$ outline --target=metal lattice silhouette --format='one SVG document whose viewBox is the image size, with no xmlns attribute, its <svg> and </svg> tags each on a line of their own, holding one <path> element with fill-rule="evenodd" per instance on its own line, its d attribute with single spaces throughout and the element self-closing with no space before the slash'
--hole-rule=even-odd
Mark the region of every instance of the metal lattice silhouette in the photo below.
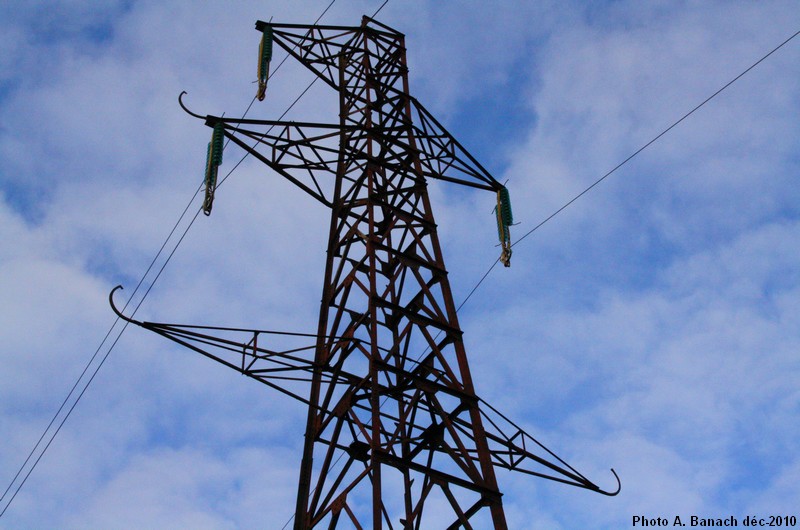
<svg viewBox="0 0 800 530">
<path fill-rule="evenodd" d="M 259 330 L 165 324 L 125 319 L 186 346 L 307 404 L 308 410 L 294 524 L 296 530 L 315 528 L 431 529 L 440 528 L 507 528 L 495 469 L 513 470 L 611 495 L 595 485 L 476 395 L 425 182 L 431 178 L 495 192 L 503 188 L 409 92 L 404 35 L 366 16 L 358 27 L 256 23 L 257 28 L 320 78 L 339 94 L 339 123 L 307 123 L 203 117 L 210 126 L 330 209 L 331 217 L 321 306 L 317 334 L 293 334 Z M 209 166 L 216 160 L 209 146 Z M 262 98 L 265 78 L 258 91 Z"/>
</svg>

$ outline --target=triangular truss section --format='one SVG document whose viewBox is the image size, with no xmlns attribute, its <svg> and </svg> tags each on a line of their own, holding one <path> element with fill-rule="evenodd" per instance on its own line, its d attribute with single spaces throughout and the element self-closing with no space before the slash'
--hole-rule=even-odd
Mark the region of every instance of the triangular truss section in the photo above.
<svg viewBox="0 0 800 530">
<path fill-rule="evenodd" d="M 437 179 L 495 192 L 503 188 L 409 92 L 404 35 L 366 16 L 358 27 L 258 23 L 256 27 L 340 94 L 339 123 L 307 123 L 202 117 L 210 127 L 221 125 L 225 136 L 330 209 L 331 215 L 321 307 L 316 333 L 290 334 L 264 330 L 192 326 L 137 321 L 120 316 L 257 380 L 306 404 L 308 411 L 294 523 L 295 530 L 315 528 L 427 529 L 432 528 L 508 528 L 494 469 L 508 469 L 610 495 L 601 489 L 476 395 L 427 190 L 427 179 Z"/>
</svg>

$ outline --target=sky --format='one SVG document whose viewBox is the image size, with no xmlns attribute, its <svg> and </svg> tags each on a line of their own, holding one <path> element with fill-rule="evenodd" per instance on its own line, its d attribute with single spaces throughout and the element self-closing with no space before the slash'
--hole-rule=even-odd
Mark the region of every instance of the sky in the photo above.
<svg viewBox="0 0 800 530">
<path fill-rule="evenodd" d="M 603 488 L 613 489 L 612 466 L 622 479 L 622 492 L 612 498 L 522 475 L 497 474 L 510 527 L 518 529 L 632 528 L 632 516 L 667 518 L 800 515 L 800 123 L 800 37 L 782 48 L 545 225 L 515 244 L 511 268 L 496 267 L 459 313 L 477 392 Z M 179 92 L 197 113 L 241 116 L 255 94 L 258 36 L 255 19 L 312 24 L 329 1 L 234 1 L 228 2 L 51 0 L 0 5 L 0 473 L 0 491 L 5 490 L 114 322 L 107 293 L 120 283 L 130 295 L 186 207 L 196 212 L 210 129 L 178 108 Z M 515 215 L 512 240 L 518 239 L 800 28 L 796 1 L 636 1 L 570 2 L 390 0 L 377 19 L 406 34 L 411 91 L 500 182 L 508 182 Z M 276 392 L 139 328 L 127 329 L 0 522 L 0 528 L 118 528 L 281 529 L 292 514 L 302 443 L 304 408 Z M 212 215 L 195 221 L 136 314 L 144 320 L 309 331 L 315 330 L 325 255 L 327 211 L 257 162 L 247 157 L 219 190 Z M 497 257 L 492 194 L 431 182 L 432 202 L 456 303 L 461 302 Z M 273 77 L 265 101 L 256 103 L 247 116 L 275 120 L 313 79 L 290 59 Z M 336 97 L 320 82 L 286 115 L 289 120 L 336 121 Z M 377 0 L 338 0 L 325 15 L 323 23 L 354 25 L 381 5 Z M 229 172 L 243 153 L 230 146 L 220 171 Z M 165 259 L 162 253 L 144 283 L 149 286 Z M 89 369 L 91 374 L 108 349 L 102 348 Z"/>
</svg>

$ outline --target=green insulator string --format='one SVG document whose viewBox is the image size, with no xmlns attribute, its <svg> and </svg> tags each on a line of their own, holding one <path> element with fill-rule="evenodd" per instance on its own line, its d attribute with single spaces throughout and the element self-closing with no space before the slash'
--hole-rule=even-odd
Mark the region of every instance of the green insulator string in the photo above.
<svg viewBox="0 0 800 530">
<path fill-rule="evenodd" d="M 259 51 L 258 76 L 258 91 L 257 96 L 260 102 L 264 100 L 269 74 L 269 67 L 272 56 L 272 52 L 273 30 L 271 25 L 267 24 L 264 28 L 260 44 Z"/>
<path fill-rule="evenodd" d="M 203 211 L 206 216 L 210 215 L 212 209 L 215 190 L 217 182 L 218 167 L 222 164 L 224 135 L 224 128 L 223 123 L 219 122 L 213 126 L 212 138 L 207 147 L 207 152 L 205 178 L 205 196 L 203 204 Z"/>
<path fill-rule="evenodd" d="M 504 266 L 509 267 L 510 263 L 511 253 L 510 227 L 513 223 L 513 217 L 511 207 L 509 190 L 505 187 L 503 187 L 497 191 L 497 205 L 495 209 L 499 241 L 502 249 L 500 259 Z"/>
<path fill-rule="evenodd" d="M 504 243 L 510 241 L 510 234 L 508 226 L 504 222 L 501 215 L 497 209 L 495 209 L 497 220 L 498 238 L 501 243 Z"/>
<path fill-rule="evenodd" d="M 513 223 L 513 217 L 510 199 L 510 195 L 508 189 L 504 187 L 499 190 L 500 208 L 504 224 L 510 227 Z"/>
<path fill-rule="evenodd" d="M 218 166 L 222 164 L 224 136 L 224 125 L 219 121 L 213 128 L 212 139 L 212 160 L 215 165 Z"/>
</svg>

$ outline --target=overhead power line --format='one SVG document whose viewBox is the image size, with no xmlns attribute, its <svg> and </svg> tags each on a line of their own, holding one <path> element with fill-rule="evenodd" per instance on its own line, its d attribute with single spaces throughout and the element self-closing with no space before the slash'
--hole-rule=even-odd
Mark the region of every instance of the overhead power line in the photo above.
<svg viewBox="0 0 800 530">
<path fill-rule="evenodd" d="M 570 206 L 630 161 L 665 135 L 736 82 L 741 78 L 800 34 L 800 29 L 755 62 L 693 108 L 634 152 L 612 169 L 603 175 L 540 222 L 513 243 L 512 248 L 518 244 Z M 470 291 L 458 307 L 457 311 L 463 307 L 500 261 L 498 257 Z"/>
<path fill-rule="evenodd" d="M 0 517 L 3 516 L 42 458 L 106 361 L 121 337 L 129 323 L 125 322 L 106 352 L 91 374 L 53 432 L 51 430 L 84 379 L 121 319 L 117 317 L 50 421 L 14 476 L 0 498 L 1 504 L 22 475 L 21 480 L 0 513 Z M 139 281 L 123 307 L 123 313 L 136 295 L 174 235 L 203 186 L 196 190 Z M 202 210 L 199 207 L 194 216 L 188 224 L 134 309 L 131 316 L 136 314 L 163 272 Z M 317 79 L 316 77 L 284 112 L 279 119 L 283 118 L 308 91 Z M 221 180 L 219 186 L 234 172 L 250 153 L 246 153 Z M 332 0 L 313 24 L 317 24 L 337 0 Z M 48 436 L 50 432 L 48 440 L 23 476 L 23 473 L 44 441 Z M 256 99 L 254 96 L 242 116 L 246 117 Z M 272 71 L 269 77 L 271 79 L 286 59 L 286 58 Z"/>
<path fill-rule="evenodd" d="M 797 31 L 665 129 L 617 165 L 563 205 L 527 232 L 514 243 L 512 247 L 518 244 L 574 203 L 694 113 L 800 34 L 800 31 Z M 119 320 L 117 318 L 111 327 L 30 453 L 0 498 L 1 503 L 27 466 L 86 375 L 111 335 Z M 74 409 L 117 343 L 127 326 L 126 322 L 120 331 L 59 424 L 1 512 L 0 517 L 4 514 Z M 155 256 L 127 301 L 125 307 L 129 305 L 162 254 L 186 215 L 201 188 L 198 188 Z M 199 208 L 167 257 L 135 308 L 132 317 L 137 312 L 199 215 Z M 457 308 L 457 312 L 464 306 L 498 263 L 498 258 L 489 268 Z M 314 84 L 316 77 L 281 116 L 282 119 Z M 249 154 L 247 153 L 221 180 L 220 185 L 230 176 Z M 314 24 L 316 24 L 337 0 L 332 0 Z M 390 0 L 385 0 L 372 17 L 376 16 Z M 245 116 L 254 102 L 254 97 L 243 116 Z"/>
</svg>

